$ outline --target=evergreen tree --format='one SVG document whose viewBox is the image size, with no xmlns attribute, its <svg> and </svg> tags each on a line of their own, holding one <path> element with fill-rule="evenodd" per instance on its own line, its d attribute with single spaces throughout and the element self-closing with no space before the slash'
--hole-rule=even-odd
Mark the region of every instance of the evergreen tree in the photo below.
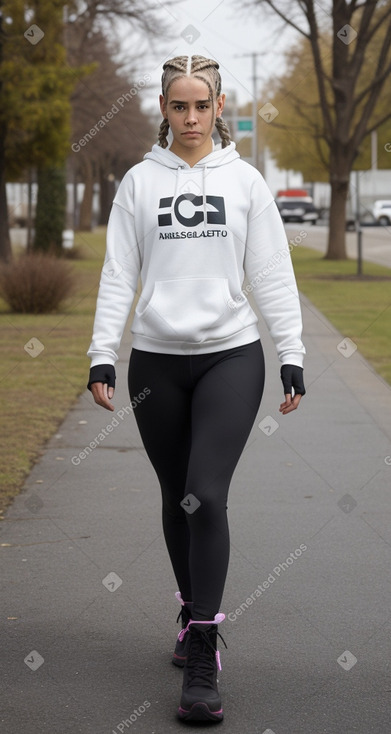
<svg viewBox="0 0 391 734">
<path fill-rule="evenodd" d="M 62 250 L 62 235 L 65 221 L 66 203 L 66 178 L 64 168 L 59 168 L 47 166 L 38 169 L 38 196 L 36 214 L 36 225 L 35 223 L 36 234 L 34 244 L 34 250 L 38 250 L 54 254 L 61 254 Z"/>
<path fill-rule="evenodd" d="M 71 69 L 66 62 L 66 51 L 61 42 L 63 35 L 63 0 L 36 0 L 27 3 L 22 0 L 0 0 L 0 115 L 0 209 L 0 259 L 10 260 L 11 252 L 9 244 L 7 208 L 5 180 L 19 180 L 27 168 L 49 169 L 63 167 L 69 150 L 70 124 L 70 95 L 79 78 L 89 72 L 87 68 Z M 39 206 L 50 206 L 50 196 L 57 196 L 48 186 L 44 200 L 41 196 Z M 36 238 L 35 246 L 39 248 L 41 233 Z M 37 212 L 37 219 L 42 221 L 45 215 Z"/>
</svg>

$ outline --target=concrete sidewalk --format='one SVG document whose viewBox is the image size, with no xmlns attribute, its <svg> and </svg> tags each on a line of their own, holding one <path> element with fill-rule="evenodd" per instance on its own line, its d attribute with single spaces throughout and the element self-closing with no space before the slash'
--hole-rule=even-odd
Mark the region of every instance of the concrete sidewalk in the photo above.
<svg viewBox="0 0 391 734">
<path fill-rule="evenodd" d="M 305 369 L 307 393 L 296 413 L 283 417 L 277 411 L 282 398 L 278 362 L 273 344 L 260 323 L 268 369 L 265 397 L 231 485 L 229 506 L 232 552 L 222 611 L 228 616 L 220 628 L 229 650 L 220 645 L 223 669 L 219 679 L 226 717 L 218 730 L 236 734 L 386 734 L 390 728 L 391 654 L 391 501 L 391 390 L 345 339 L 303 298 L 304 338 L 308 353 Z M 1 526 L 2 594 L 2 658 L 3 704 L 0 718 L 5 734 L 108 734 L 124 732 L 162 734 L 187 730 L 176 718 L 182 675 L 169 661 L 177 632 L 176 586 L 161 533 L 159 485 L 144 451 L 127 395 L 126 378 L 130 341 L 128 336 L 121 347 L 114 415 L 96 407 L 89 392 L 83 394 L 32 471 Z M 85 451 L 92 441 L 96 448 Z"/>
</svg>

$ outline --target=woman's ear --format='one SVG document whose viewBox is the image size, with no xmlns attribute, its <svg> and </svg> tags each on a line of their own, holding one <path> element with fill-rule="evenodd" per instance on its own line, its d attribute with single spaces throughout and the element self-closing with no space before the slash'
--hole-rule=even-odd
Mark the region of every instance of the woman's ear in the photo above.
<svg viewBox="0 0 391 734">
<path fill-rule="evenodd" d="M 159 95 L 159 99 L 160 107 L 163 118 L 167 119 L 167 106 L 164 98 L 163 95 Z"/>
<path fill-rule="evenodd" d="M 216 113 L 216 117 L 221 117 L 223 112 L 226 96 L 225 94 L 221 94 L 217 99 Z"/>
</svg>

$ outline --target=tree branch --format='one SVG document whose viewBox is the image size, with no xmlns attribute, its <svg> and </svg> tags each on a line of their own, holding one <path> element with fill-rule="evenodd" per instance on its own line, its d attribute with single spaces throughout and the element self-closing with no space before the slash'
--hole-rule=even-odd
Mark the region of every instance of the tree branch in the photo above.
<svg viewBox="0 0 391 734">
<path fill-rule="evenodd" d="M 306 16 L 309 24 L 310 32 L 310 40 L 318 86 L 320 103 L 325 122 L 328 136 L 331 137 L 333 130 L 333 125 L 326 93 L 325 84 L 325 75 L 318 41 L 319 37 L 316 17 L 313 0 L 303 0 L 307 8 Z"/>
<path fill-rule="evenodd" d="M 320 135 L 315 136 L 315 143 L 319 158 L 326 171 L 328 170 L 329 166 L 329 161 L 325 158 L 322 150 L 320 144 L 320 140 L 324 140 L 328 146 L 329 144 L 324 135 L 320 134 Z"/>
<path fill-rule="evenodd" d="M 306 38 L 310 38 L 309 34 L 307 33 L 295 23 L 284 14 L 284 12 L 279 10 L 276 6 L 273 0 L 257 0 L 256 5 L 260 5 L 264 2 L 271 7 L 274 12 L 285 22 Z"/>
<path fill-rule="evenodd" d="M 375 10 L 376 2 L 375 2 L 371 9 L 371 3 L 364 3 L 364 11 L 362 15 L 360 26 L 358 32 L 361 42 L 356 45 L 355 50 L 349 63 L 349 73 L 353 78 L 357 78 L 359 74 L 365 58 L 365 52 L 371 40 L 385 20 L 391 13 L 391 8 L 387 9 L 379 19 L 375 22 L 370 29 L 370 24 Z"/>
<path fill-rule="evenodd" d="M 283 89 L 281 90 L 286 92 L 286 96 L 288 96 L 292 102 L 293 107 L 296 111 L 299 116 L 309 124 L 310 128 L 314 126 L 314 118 L 307 115 L 304 110 L 305 106 L 309 108 L 311 107 L 310 103 L 305 105 L 304 104 L 303 100 L 298 97 L 292 90 Z M 317 102 L 312 106 L 316 110 L 319 106 Z"/>
<path fill-rule="evenodd" d="M 361 114 L 360 119 L 354 130 L 350 141 L 354 148 L 358 148 L 366 133 L 366 126 L 367 126 L 375 104 L 379 96 L 382 87 L 385 81 L 386 76 L 383 80 L 379 79 L 373 83 L 368 99 Z M 391 43 L 391 39 L 390 34 L 386 34 L 385 41 L 379 55 L 378 63 L 375 76 L 382 67 L 387 56 Z"/>
<path fill-rule="evenodd" d="M 391 119 L 391 111 L 390 111 L 377 121 L 372 127 L 368 128 L 364 137 L 365 137 L 370 134 L 376 130 L 383 124 L 389 120 Z"/>
<path fill-rule="evenodd" d="M 372 27 L 367 29 L 367 31 L 366 36 L 368 41 L 370 41 L 382 24 L 383 24 L 387 17 L 391 16 L 391 7 L 387 9 L 386 9 L 382 16 L 374 23 Z"/>
<path fill-rule="evenodd" d="M 356 109 L 360 103 L 371 90 L 374 83 L 381 83 L 385 82 L 387 77 L 391 74 L 391 62 L 382 73 L 377 77 L 375 81 L 374 80 L 369 84 L 367 86 L 356 98 L 354 101 L 354 109 Z"/>
</svg>

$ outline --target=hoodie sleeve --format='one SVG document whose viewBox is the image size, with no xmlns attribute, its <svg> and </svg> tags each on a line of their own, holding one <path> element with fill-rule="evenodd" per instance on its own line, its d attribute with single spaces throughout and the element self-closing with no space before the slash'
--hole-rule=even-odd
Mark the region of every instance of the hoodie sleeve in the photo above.
<svg viewBox="0 0 391 734">
<path fill-rule="evenodd" d="M 251 198 L 244 269 L 257 305 L 275 344 L 279 360 L 283 364 L 290 364 L 302 367 L 306 350 L 301 340 L 302 328 L 302 318 L 298 291 L 285 230 L 276 204 L 269 190 L 265 206 L 265 182 L 259 178 L 253 185 Z"/>
<path fill-rule="evenodd" d="M 108 224 L 105 262 L 102 269 L 95 316 L 92 341 L 87 353 L 91 360 L 91 367 L 103 364 L 109 364 L 114 365 L 118 358 L 117 351 L 120 345 L 123 333 L 132 305 L 137 288 L 138 279 L 140 271 L 140 257 L 136 237 L 130 191 L 126 191 L 126 208 L 114 200 Z M 126 185 L 123 181 L 122 188 Z"/>
</svg>

